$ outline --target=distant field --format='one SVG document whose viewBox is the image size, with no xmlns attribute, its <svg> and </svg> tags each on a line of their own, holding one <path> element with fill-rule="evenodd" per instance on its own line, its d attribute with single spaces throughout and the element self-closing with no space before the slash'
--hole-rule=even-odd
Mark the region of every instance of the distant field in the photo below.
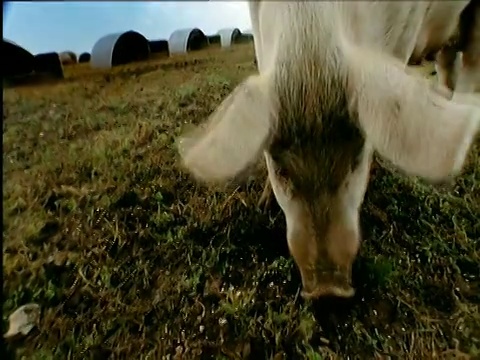
<svg viewBox="0 0 480 360">
<path fill-rule="evenodd" d="M 371 181 L 362 212 L 364 243 L 354 271 L 357 296 L 351 303 L 305 303 L 298 294 L 302 282 L 286 246 L 284 217 L 275 203 L 267 210 L 256 209 L 265 177 L 262 169 L 239 187 L 215 189 L 196 184 L 178 165 L 174 142 L 185 124 L 202 122 L 240 81 L 255 72 L 253 46 L 247 43 L 228 50 L 209 50 L 185 56 L 128 65 L 109 71 L 94 71 L 87 65 L 66 66 L 64 82 L 4 89 L 3 206 L 3 332 L 8 328 L 8 315 L 23 303 L 36 302 L 42 309 L 40 325 L 27 336 L 7 343 L 9 358 L 26 359 L 290 359 L 383 359 L 480 358 L 480 140 L 472 151 L 464 173 L 449 190 L 434 188 L 417 179 L 409 179 L 379 164 L 372 169 Z"/>
</svg>

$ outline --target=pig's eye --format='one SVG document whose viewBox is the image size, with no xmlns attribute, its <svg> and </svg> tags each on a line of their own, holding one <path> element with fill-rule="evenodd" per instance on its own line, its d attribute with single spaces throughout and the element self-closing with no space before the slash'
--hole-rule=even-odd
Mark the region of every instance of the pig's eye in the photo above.
<svg viewBox="0 0 480 360">
<path fill-rule="evenodd" d="M 275 170 L 277 180 L 278 182 L 282 187 L 284 192 L 290 197 L 294 194 L 294 189 L 293 185 L 289 176 L 289 172 L 286 169 L 282 168 L 277 168 L 276 172 Z"/>
<path fill-rule="evenodd" d="M 288 176 L 288 172 L 285 168 L 277 167 L 275 171 L 277 177 L 283 182 L 287 182 L 289 178 Z"/>
<path fill-rule="evenodd" d="M 289 170 L 286 167 L 282 166 L 281 158 L 275 155 L 271 155 L 271 165 L 273 168 L 275 175 L 276 181 L 278 185 L 282 187 L 283 191 L 286 192 L 291 193 L 293 189 Z"/>
</svg>

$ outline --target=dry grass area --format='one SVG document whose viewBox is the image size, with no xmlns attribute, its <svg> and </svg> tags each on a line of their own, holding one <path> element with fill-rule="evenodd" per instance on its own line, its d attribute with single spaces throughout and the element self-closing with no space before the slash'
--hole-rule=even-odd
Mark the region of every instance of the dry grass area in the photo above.
<svg viewBox="0 0 480 360">
<path fill-rule="evenodd" d="M 480 143 L 473 149 L 464 173 L 449 190 L 434 188 L 418 179 L 405 177 L 381 164 L 372 169 L 371 181 L 362 212 L 364 240 L 354 273 L 358 294 L 351 302 L 305 302 L 299 297 L 300 277 L 286 246 L 284 218 L 276 203 L 266 210 L 256 209 L 264 178 L 256 175 L 237 187 L 215 189 L 196 184 L 178 165 L 173 142 L 185 124 L 202 122 L 240 81 L 255 71 L 252 45 L 243 45 L 229 51 L 211 50 L 188 56 L 129 65 L 107 72 L 91 71 L 87 65 L 66 66 L 66 80 L 56 84 L 17 87 L 4 90 L 3 283 L 3 328 L 6 332 L 8 315 L 19 306 L 33 301 L 42 307 L 41 322 L 28 336 L 7 342 L 8 357 L 22 359 L 294 359 L 381 359 L 480 358 Z"/>
</svg>

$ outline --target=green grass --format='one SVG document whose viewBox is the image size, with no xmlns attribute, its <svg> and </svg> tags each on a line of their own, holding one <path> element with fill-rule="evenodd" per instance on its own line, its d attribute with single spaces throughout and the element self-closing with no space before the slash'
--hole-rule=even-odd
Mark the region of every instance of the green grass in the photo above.
<svg viewBox="0 0 480 360">
<path fill-rule="evenodd" d="M 434 188 L 417 179 L 404 177 L 385 165 L 376 164 L 361 215 L 364 240 L 354 273 L 358 294 L 351 302 L 304 302 L 299 295 L 300 277 L 286 246 L 284 217 L 275 203 L 265 211 L 256 208 L 266 174 L 261 169 L 239 187 L 211 188 L 196 183 L 179 166 L 173 143 L 185 125 L 201 123 L 243 78 L 255 72 L 252 45 L 242 45 L 231 51 L 208 51 L 185 57 L 128 65 L 110 72 L 95 72 L 82 65 L 67 68 L 64 82 L 4 90 L 3 280 L 3 332 L 8 328 L 7 316 L 23 303 L 35 302 L 42 306 L 41 325 L 25 338 L 7 343 L 9 357 L 35 359 L 155 359 L 234 358 L 275 359 L 395 358 L 410 359 L 480 357 L 480 143 L 473 149 L 463 174 L 448 191 Z"/>
</svg>

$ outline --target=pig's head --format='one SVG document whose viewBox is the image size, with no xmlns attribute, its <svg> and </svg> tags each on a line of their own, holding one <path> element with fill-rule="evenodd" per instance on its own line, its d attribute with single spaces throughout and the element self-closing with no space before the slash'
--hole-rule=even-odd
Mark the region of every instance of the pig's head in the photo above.
<svg viewBox="0 0 480 360">
<path fill-rule="evenodd" d="M 359 211 L 367 185 L 371 153 L 375 150 L 409 174 L 422 176 L 431 180 L 440 180 L 459 171 L 478 127 L 479 119 L 479 107 L 459 104 L 445 99 L 431 89 L 427 82 L 406 73 L 401 64 L 377 54 L 372 55 L 352 46 L 345 50 L 345 63 L 334 71 L 312 69 L 288 60 L 270 73 L 252 76 L 237 87 L 203 126 L 180 139 L 179 148 L 184 166 L 199 179 L 206 181 L 222 181 L 233 177 L 264 154 L 274 194 L 286 218 L 289 248 L 301 273 L 304 296 L 314 298 L 326 295 L 349 297 L 355 293 L 351 285 L 351 269 L 360 245 Z"/>
<path fill-rule="evenodd" d="M 317 116 L 317 129 L 301 121 L 295 123 L 286 121 L 283 126 L 279 126 L 268 150 L 264 153 L 270 182 L 277 201 L 284 213 L 287 225 L 287 239 L 290 251 L 294 258 L 301 274 L 303 286 L 302 295 L 306 297 L 319 297 L 323 295 L 334 295 L 348 298 L 354 293 L 350 284 L 351 267 L 358 251 L 360 242 L 359 211 L 367 186 L 371 153 L 359 129 L 350 122 L 347 112 L 336 107 L 340 111 L 330 116 Z M 284 108 L 283 115 L 293 115 Z M 308 116 L 303 119 L 311 119 L 313 125 L 315 120 Z"/>
</svg>

